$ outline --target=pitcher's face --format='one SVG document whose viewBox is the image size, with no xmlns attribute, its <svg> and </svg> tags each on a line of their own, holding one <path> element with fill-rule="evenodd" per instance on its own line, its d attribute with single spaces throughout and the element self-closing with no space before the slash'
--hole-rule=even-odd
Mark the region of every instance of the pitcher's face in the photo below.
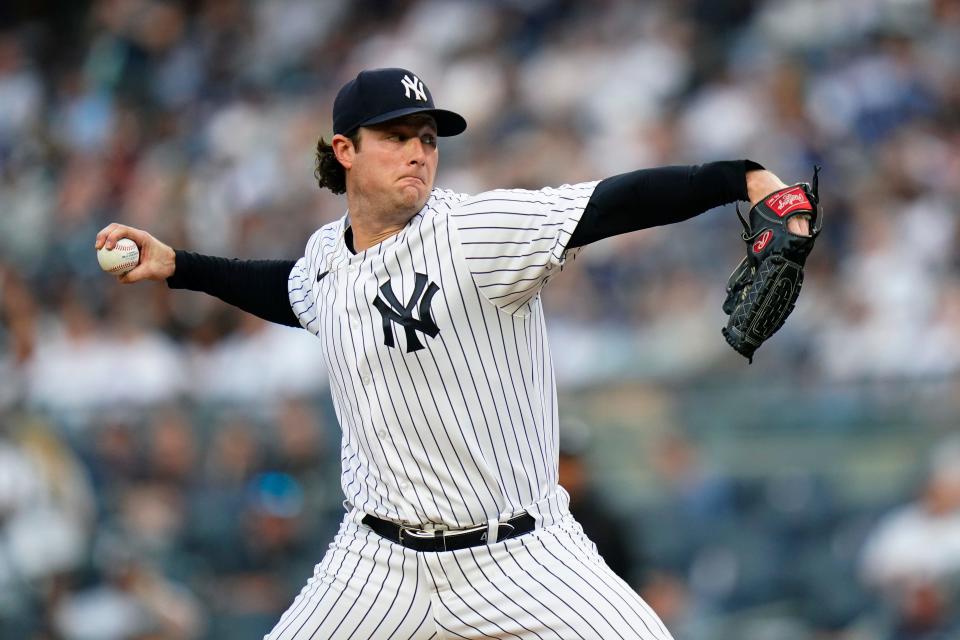
<svg viewBox="0 0 960 640">
<path fill-rule="evenodd" d="M 433 188 L 438 162 L 437 130 L 432 118 L 414 115 L 361 129 L 359 148 L 355 149 L 348 179 L 367 202 L 375 204 L 378 210 L 413 215 L 423 208 Z"/>
</svg>

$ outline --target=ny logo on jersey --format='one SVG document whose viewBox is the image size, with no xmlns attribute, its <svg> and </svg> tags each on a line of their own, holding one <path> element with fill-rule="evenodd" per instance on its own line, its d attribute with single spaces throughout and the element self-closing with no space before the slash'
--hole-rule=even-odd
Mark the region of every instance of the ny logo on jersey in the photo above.
<svg viewBox="0 0 960 640">
<path fill-rule="evenodd" d="M 401 304 L 394 293 L 389 281 L 380 286 L 380 295 L 375 298 L 372 303 L 381 314 L 384 334 L 384 345 L 391 348 L 396 347 L 392 323 L 396 322 L 404 327 L 408 353 L 420 350 L 424 348 L 415 332 L 419 331 L 430 337 L 435 337 L 440 330 L 431 318 L 431 300 L 440 288 L 434 283 L 427 283 L 427 275 L 415 272 L 414 291 L 405 306 Z M 420 318 L 414 318 L 413 311 L 417 305 Z"/>
<path fill-rule="evenodd" d="M 411 98 L 410 92 L 414 91 L 414 98 L 421 101 L 427 101 L 427 97 L 424 85 L 420 79 L 416 76 L 411 77 L 405 74 L 401 81 L 405 91 L 405 98 Z"/>
</svg>

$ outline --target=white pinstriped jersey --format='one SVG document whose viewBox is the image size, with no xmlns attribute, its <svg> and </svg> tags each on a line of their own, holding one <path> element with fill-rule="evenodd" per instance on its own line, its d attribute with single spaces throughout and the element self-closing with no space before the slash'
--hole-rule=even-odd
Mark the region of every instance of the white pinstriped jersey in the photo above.
<svg viewBox="0 0 960 640">
<path fill-rule="evenodd" d="M 435 188 L 424 208 L 396 235 L 356 255 L 344 243 L 347 216 L 316 231 L 289 277 L 290 302 L 303 327 L 319 337 L 330 376 L 332 396 L 342 431 L 342 487 L 348 501 L 361 511 L 408 524 L 464 527 L 511 515 L 527 507 L 535 516 L 538 505 L 557 492 L 558 421 L 555 383 L 539 291 L 572 253 L 566 247 L 597 182 L 536 190 L 497 190 L 469 196 Z"/>
</svg>

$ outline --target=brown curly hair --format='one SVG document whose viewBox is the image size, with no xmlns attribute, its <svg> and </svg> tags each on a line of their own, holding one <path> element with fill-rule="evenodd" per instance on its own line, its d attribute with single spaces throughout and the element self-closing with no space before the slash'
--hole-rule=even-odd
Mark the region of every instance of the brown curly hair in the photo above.
<svg viewBox="0 0 960 640">
<path fill-rule="evenodd" d="M 320 137 L 316 147 L 315 170 L 315 176 L 321 189 L 326 188 L 335 194 L 343 194 L 346 190 L 346 176 L 344 168 L 337 159 L 331 145 L 326 142 L 323 137 Z M 357 150 L 360 145 L 360 133 L 359 129 L 348 136 Z"/>
</svg>

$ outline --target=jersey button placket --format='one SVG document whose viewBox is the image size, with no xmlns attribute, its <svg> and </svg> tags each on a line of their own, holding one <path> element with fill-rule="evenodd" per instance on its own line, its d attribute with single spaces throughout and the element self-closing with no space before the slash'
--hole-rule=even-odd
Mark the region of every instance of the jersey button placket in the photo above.
<svg viewBox="0 0 960 640">
<path fill-rule="evenodd" d="M 361 326 L 360 315 L 359 309 L 352 309 L 350 315 L 350 327 L 354 330 L 359 330 Z M 354 283 L 355 290 L 359 295 L 361 300 L 366 298 L 364 278 L 359 276 Z M 353 276 L 359 269 L 358 265 L 353 264 L 349 264 L 346 268 L 347 273 Z M 356 338 L 360 338 L 359 333 Z"/>
</svg>

